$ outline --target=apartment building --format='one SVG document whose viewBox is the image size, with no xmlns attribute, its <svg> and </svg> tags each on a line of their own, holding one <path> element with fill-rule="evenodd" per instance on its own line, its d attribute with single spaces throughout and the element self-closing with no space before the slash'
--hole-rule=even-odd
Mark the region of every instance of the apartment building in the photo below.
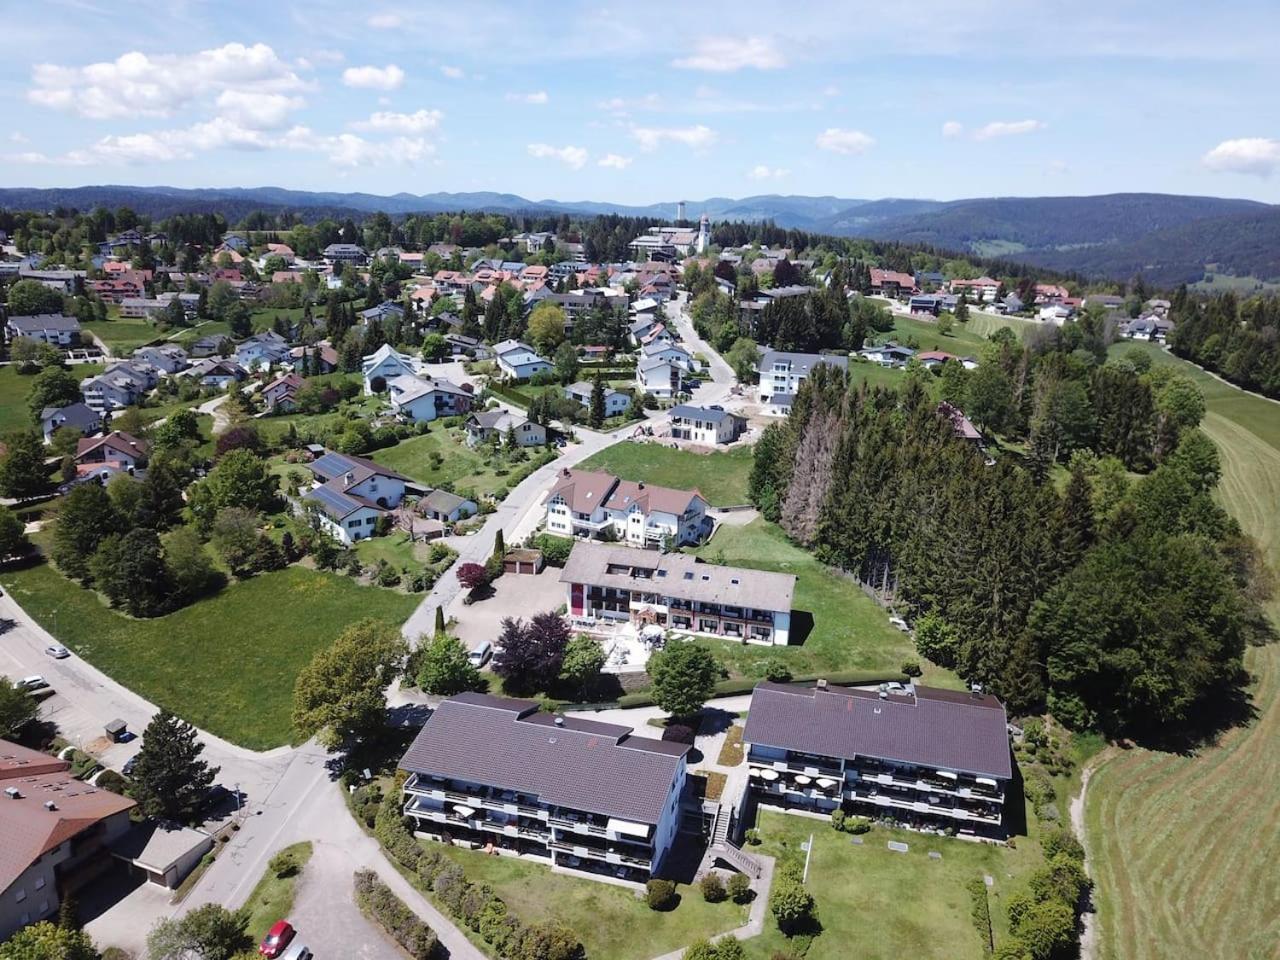
<svg viewBox="0 0 1280 960">
<path fill-rule="evenodd" d="M 759 380 L 759 397 L 769 413 L 784 416 L 788 414 L 796 393 L 815 367 L 824 364 L 847 370 L 848 358 L 842 355 L 814 354 L 773 351 L 767 351 L 763 355 L 758 366 Z"/>
<path fill-rule="evenodd" d="M 785 646 L 790 640 L 791 611 L 796 580 L 794 575 L 704 563 L 685 553 L 661 553 L 611 545 L 584 542 L 575 544 L 559 580 L 566 585 L 568 610 L 573 617 L 609 621 L 632 620 L 683 632 L 726 637 L 749 643 Z"/>
<path fill-rule="evenodd" d="M 8 319 L 5 326 L 6 339 L 10 341 L 19 337 L 41 341 L 56 346 L 71 346 L 79 341 L 81 330 L 78 320 L 74 317 L 58 314 L 43 314 L 34 316 L 13 316 Z"/>
<path fill-rule="evenodd" d="M 678 405 L 671 410 L 671 435 L 675 438 L 711 446 L 731 443 L 739 437 L 746 425 L 745 418 L 727 411 L 718 406 L 704 407 L 688 405 Z"/>
<path fill-rule="evenodd" d="M 557 866 L 639 883 L 661 872 L 677 833 L 686 778 L 686 745 L 634 735 L 630 727 L 541 713 L 536 702 L 465 692 L 444 701 L 434 710 L 399 764 L 410 775 L 403 786 L 404 811 L 418 835 L 539 860 Z"/>
<path fill-rule="evenodd" d="M 700 543 L 710 532 L 711 523 L 706 514 L 708 503 L 698 491 L 677 490 L 634 481 L 624 481 L 609 473 L 564 468 L 560 473 L 547 498 L 546 528 L 556 535 L 592 538 L 612 538 L 637 546 L 658 546 L 668 539 L 676 546 Z"/>
<path fill-rule="evenodd" d="M 889 816 L 911 828 L 951 828 L 961 836 L 1005 839 L 1004 804 L 1007 786 L 1013 775 L 1005 707 L 991 695 L 918 686 L 884 685 L 878 690 L 833 687 L 820 680 L 813 685 L 758 684 L 754 690 L 744 732 L 751 793 L 759 803 L 826 813 L 839 808 L 864 816 Z"/>
</svg>

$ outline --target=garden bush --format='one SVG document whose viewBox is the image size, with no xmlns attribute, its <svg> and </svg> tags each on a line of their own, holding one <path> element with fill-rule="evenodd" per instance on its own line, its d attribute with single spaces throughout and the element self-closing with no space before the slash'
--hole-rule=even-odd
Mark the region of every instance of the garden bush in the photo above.
<svg viewBox="0 0 1280 960">
<path fill-rule="evenodd" d="M 751 899 L 750 879 L 744 873 L 732 873 L 727 883 L 727 893 L 734 903 L 743 904 Z"/>
<path fill-rule="evenodd" d="M 370 870 L 356 871 L 354 878 L 356 903 L 364 913 L 379 923 L 388 934 L 415 960 L 430 960 L 437 951 L 438 943 L 435 933 Z"/>
<path fill-rule="evenodd" d="M 301 866 L 298 857 L 294 851 L 286 849 L 278 852 L 269 861 L 268 868 L 275 877 L 282 879 L 295 876 L 299 873 Z"/>
<path fill-rule="evenodd" d="M 699 884 L 703 898 L 707 903 L 719 903 L 726 899 L 727 893 L 724 884 L 719 875 L 712 870 L 704 875 Z"/>
<path fill-rule="evenodd" d="M 678 901 L 675 885 L 672 881 L 654 878 L 646 882 L 646 901 L 650 909 L 657 911 L 668 911 L 674 909 Z"/>
</svg>

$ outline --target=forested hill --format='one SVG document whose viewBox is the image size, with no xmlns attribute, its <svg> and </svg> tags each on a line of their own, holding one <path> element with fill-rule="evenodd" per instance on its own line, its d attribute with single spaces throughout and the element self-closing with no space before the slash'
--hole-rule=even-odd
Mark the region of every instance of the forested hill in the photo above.
<svg viewBox="0 0 1280 960">
<path fill-rule="evenodd" d="M 1280 242 L 1280 208 L 1245 200 L 1151 194 L 1119 194 L 1090 197 L 1003 198 L 956 201 L 901 215 L 869 216 L 870 205 L 853 207 L 824 224 L 830 232 L 849 233 L 1017 260 L 1084 274 L 1126 279 L 1139 271 L 1161 286 L 1202 279 L 1206 264 L 1216 264 L 1220 272 L 1269 278 L 1280 276 L 1274 262 Z"/>
</svg>

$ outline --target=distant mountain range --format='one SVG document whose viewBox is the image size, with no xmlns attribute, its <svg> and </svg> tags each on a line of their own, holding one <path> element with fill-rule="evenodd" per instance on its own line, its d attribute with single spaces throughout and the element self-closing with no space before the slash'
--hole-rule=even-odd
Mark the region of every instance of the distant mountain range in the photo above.
<svg viewBox="0 0 1280 960">
<path fill-rule="evenodd" d="M 1152 282 L 1164 285 L 1201 280 L 1208 268 L 1219 273 L 1268 279 L 1280 278 L 1280 207 L 1246 200 L 1155 194 L 1117 194 L 1085 197 L 987 198 L 950 201 L 792 196 L 771 194 L 740 198 L 715 197 L 686 202 L 686 215 L 693 220 L 705 212 L 715 221 L 771 221 L 784 228 L 927 245 L 954 251 L 1029 263 L 1090 276 L 1126 279 L 1141 271 Z M 0 188 L 0 209 L 40 209 L 126 205 L 157 218 L 183 212 L 218 210 L 234 223 L 254 210 L 273 212 L 293 209 L 308 219 L 383 211 L 391 215 L 471 210 L 503 213 L 605 215 L 673 219 L 678 209 L 675 201 L 640 206 L 588 201 L 532 200 L 518 195 L 492 192 L 376 195 L 363 193 L 311 192 L 274 187 L 207 189 L 159 187 L 91 186 L 62 189 Z"/>
</svg>

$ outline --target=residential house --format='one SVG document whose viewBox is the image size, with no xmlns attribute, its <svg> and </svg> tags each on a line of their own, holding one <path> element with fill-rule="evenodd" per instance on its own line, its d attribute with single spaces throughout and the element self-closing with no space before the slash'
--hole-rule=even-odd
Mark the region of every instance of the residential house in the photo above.
<svg viewBox="0 0 1280 960">
<path fill-rule="evenodd" d="M 85 403 L 100 414 L 136 404 L 158 381 L 157 371 L 149 364 L 136 359 L 113 364 L 107 367 L 101 375 L 81 381 L 80 388 Z"/>
<path fill-rule="evenodd" d="M 362 369 L 365 395 L 370 395 L 383 392 L 390 381 L 402 376 L 417 377 L 419 368 L 418 361 L 410 355 L 398 352 L 389 344 L 385 344 L 372 354 L 362 357 Z"/>
<path fill-rule="evenodd" d="M 113 464 L 123 471 L 131 473 L 145 465 L 149 449 L 148 442 L 121 431 L 113 431 L 103 437 L 82 437 L 78 442 L 74 459 L 77 466 L 84 465 Z"/>
<path fill-rule="evenodd" d="M 166 306 L 176 299 L 181 305 L 185 316 L 189 321 L 197 316 L 199 301 L 199 293 L 175 292 L 171 291 L 158 294 L 156 300 Z"/>
<path fill-rule="evenodd" d="M 472 393 L 463 387 L 441 378 L 425 378 L 408 375 L 402 375 L 387 381 L 391 408 L 397 415 L 414 422 L 428 422 L 437 418 L 465 414 L 472 409 L 474 398 Z"/>
<path fill-rule="evenodd" d="M 23 927 L 55 916 L 69 890 L 109 862 L 112 844 L 127 833 L 136 801 L 71 777 L 70 762 L 0 739 L 0 838 L 0 943 L 6 940 Z"/>
<path fill-rule="evenodd" d="M 174 375 L 187 368 L 190 364 L 187 352 L 180 346 L 176 344 L 160 344 L 162 345 L 146 346 L 135 349 L 132 355 L 133 359 L 151 366 L 161 373 L 168 375 Z"/>
<path fill-rule="evenodd" d="M 403 321 L 405 314 L 403 306 L 393 301 L 385 301 L 379 305 L 360 311 L 358 315 L 360 324 L 367 329 L 370 324 L 394 320 Z"/>
<path fill-rule="evenodd" d="M 972 295 L 982 302 L 991 303 L 996 300 L 1000 285 L 999 281 L 986 276 L 974 279 L 954 279 L 949 283 L 950 292 L 965 295 Z"/>
<path fill-rule="evenodd" d="M 773 415 L 788 415 L 795 395 L 804 381 L 818 365 L 827 365 L 847 370 L 849 360 L 846 356 L 830 354 L 812 354 L 776 351 L 765 351 L 758 365 L 760 402 L 766 405 L 766 410 Z"/>
<path fill-rule="evenodd" d="M 19 275 L 21 279 L 32 280 L 44 286 L 66 295 L 74 293 L 77 279 L 82 282 L 88 277 L 86 271 L 78 270 L 64 270 L 60 269 L 42 270 L 23 265 L 19 269 Z"/>
<path fill-rule="evenodd" d="M 508 412 L 502 409 L 472 413 L 465 422 L 468 446 L 474 446 L 488 442 L 505 443 L 508 435 L 513 435 L 518 446 L 525 447 L 546 445 L 547 435 L 545 427 L 518 414 Z"/>
<path fill-rule="evenodd" d="M 230 359 L 206 358 L 198 361 L 178 376 L 195 378 L 202 386 L 224 390 L 231 386 L 244 380 L 249 374 L 240 364 Z"/>
<path fill-rule="evenodd" d="M 1086 307 L 1093 306 L 1101 307 L 1109 311 L 1117 311 L 1122 310 L 1125 306 L 1125 298 L 1119 295 L 1099 294 L 1089 294 L 1084 299 L 1084 304 Z"/>
<path fill-rule="evenodd" d="M 340 360 L 338 352 L 327 342 L 323 342 L 310 346 L 300 346 L 292 348 L 289 353 L 289 365 L 296 370 L 302 370 L 304 354 L 314 376 L 331 373 L 337 370 Z"/>
<path fill-rule="evenodd" d="M 478 504 L 472 500 L 441 489 L 435 489 L 418 501 L 417 510 L 421 515 L 434 520 L 453 523 L 477 514 L 479 510 Z"/>
<path fill-rule="evenodd" d="M 201 358 L 221 355 L 225 350 L 229 352 L 232 345 L 229 338 L 221 334 L 214 334 L 200 337 L 191 344 L 190 351 L 190 356 L 194 358 Z"/>
<path fill-rule="evenodd" d="M 1060 301 L 1070 296 L 1068 289 L 1064 286 L 1052 284 L 1037 283 L 1034 287 L 1035 301 L 1037 305 L 1054 301 Z"/>
<path fill-rule="evenodd" d="M 270 329 L 253 336 L 237 345 L 234 356 L 237 363 L 249 370 L 268 369 L 287 362 L 290 357 L 290 346 L 285 338 Z"/>
<path fill-rule="evenodd" d="M 291 412 L 297 408 L 296 397 L 305 382 L 302 377 L 291 372 L 278 377 L 262 388 L 261 395 L 266 410 L 273 413 L 282 411 Z"/>
<path fill-rule="evenodd" d="M 629 337 L 636 347 L 640 347 L 649 333 L 661 325 L 661 321 L 657 320 L 654 315 L 640 315 L 628 325 L 628 331 Z"/>
<path fill-rule="evenodd" d="M 1055 303 L 1042 306 L 1037 313 L 1037 320 L 1061 326 L 1072 316 L 1072 309 L 1060 303 Z"/>
<path fill-rule="evenodd" d="M 606 386 L 603 390 L 604 398 L 604 414 L 606 418 L 618 416 L 626 412 L 630 405 L 631 396 Z M 564 395 L 568 398 L 577 401 L 580 405 L 590 411 L 591 399 L 594 389 L 594 383 L 587 381 L 578 381 L 564 388 Z"/>
<path fill-rule="evenodd" d="M 6 322 L 5 328 L 6 338 L 10 341 L 18 337 L 23 337 L 62 347 L 74 345 L 79 342 L 81 331 L 79 321 L 74 317 L 57 314 L 44 314 L 33 316 L 22 316 L 10 317 Z"/>
<path fill-rule="evenodd" d="M 131 271 L 114 273 L 105 279 L 89 281 L 86 285 L 89 291 L 107 303 L 123 304 L 125 300 L 133 300 L 145 297 L 145 282 L 139 274 Z M 144 314 L 134 313 L 125 314 L 122 309 L 122 316 L 140 316 Z M 107 264 L 108 268 L 115 265 Z"/>
<path fill-rule="evenodd" d="M 397 766 L 410 774 L 403 786 L 403 813 L 413 821 L 415 834 L 511 855 L 536 857 L 554 867 L 641 883 L 664 870 L 679 830 L 686 782 L 686 745 L 635 734 L 629 727 L 546 713 L 535 702 L 464 692 L 442 702 L 430 716 Z"/>
<path fill-rule="evenodd" d="M 490 351 L 482 342 L 475 338 L 455 333 L 447 333 L 445 338 L 452 356 L 465 356 L 479 358 L 482 353 L 486 354 Z"/>
<path fill-rule="evenodd" d="M 78 402 L 62 407 L 47 407 L 42 410 L 40 419 L 45 443 L 51 442 L 54 432 L 60 429 L 69 429 L 77 431 L 83 436 L 98 432 L 102 427 L 102 415 L 82 402 Z"/>
<path fill-rule="evenodd" d="M 516 340 L 507 340 L 494 345 L 493 351 L 499 370 L 509 379 L 526 380 L 540 372 L 552 370 L 552 364 L 540 356 L 528 345 Z"/>
<path fill-rule="evenodd" d="M 859 355 L 873 362 L 886 367 L 904 366 L 917 352 L 913 349 L 890 342 L 882 345 L 867 347 L 859 351 Z"/>
<path fill-rule="evenodd" d="M 939 415 L 951 422 L 956 437 L 979 447 L 984 446 L 984 439 L 981 433 L 963 412 L 963 411 L 946 400 L 938 404 L 937 411 Z"/>
<path fill-rule="evenodd" d="M 639 392 L 649 394 L 657 398 L 670 399 L 683 390 L 683 369 L 670 361 L 659 359 L 641 359 L 636 365 L 636 384 Z"/>
<path fill-rule="evenodd" d="M 321 526 L 341 542 L 349 546 L 357 541 L 374 535 L 379 518 L 398 507 L 404 495 L 407 477 L 365 458 L 328 451 L 308 465 L 315 479 L 315 484 L 302 498 L 304 505 L 314 505 Z"/>
<path fill-rule="evenodd" d="M 796 579 L 794 575 L 707 563 L 685 553 L 666 553 L 592 542 L 576 542 L 559 578 L 566 586 L 567 609 L 572 617 L 589 620 L 638 622 L 687 633 L 731 638 L 747 643 L 784 646 L 789 642 L 791 614 Z"/>
<path fill-rule="evenodd" d="M 367 262 L 368 256 L 364 248 L 356 244 L 344 243 L 335 243 L 327 245 L 322 254 L 324 260 L 330 263 L 349 263 L 361 266 Z"/>
<path fill-rule="evenodd" d="M 754 690 L 743 735 L 750 790 L 760 804 L 825 813 L 839 809 L 869 817 L 891 817 L 907 827 L 950 828 L 963 836 L 1002 839 L 1006 836 L 1003 812 L 1006 791 L 1014 775 L 1005 708 L 997 698 L 977 692 L 944 690 L 914 685 L 882 685 L 879 690 L 834 687 L 819 679 L 815 685 L 759 683 Z"/>
<path fill-rule="evenodd" d="M 725 410 L 719 406 L 704 407 L 689 405 L 677 405 L 671 411 L 671 437 L 709 446 L 731 443 L 740 436 L 746 425 L 745 418 Z"/>
<path fill-rule="evenodd" d="M 1021 298 L 1015 293 L 1009 293 L 999 305 L 1000 311 L 1007 315 L 1017 314 L 1023 310 L 1025 305 Z"/>
<path fill-rule="evenodd" d="M 870 286 L 872 293 L 894 298 L 910 295 L 915 289 L 915 279 L 913 275 L 906 273 L 872 267 L 870 271 Z"/>
<path fill-rule="evenodd" d="M 692 371 L 694 367 L 691 355 L 683 348 L 673 342 L 656 339 L 652 339 L 642 346 L 640 351 L 641 361 L 649 361 L 660 360 L 668 362 L 685 371 Z"/>
<path fill-rule="evenodd" d="M 566 468 L 561 470 L 546 499 L 546 528 L 556 535 L 592 538 L 611 536 L 623 542 L 640 546 L 661 546 L 668 542 L 676 546 L 699 543 L 708 535 L 712 524 L 706 514 L 707 500 L 696 490 L 679 490 L 633 481 L 624 481 L 609 473 Z"/>
</svg>

